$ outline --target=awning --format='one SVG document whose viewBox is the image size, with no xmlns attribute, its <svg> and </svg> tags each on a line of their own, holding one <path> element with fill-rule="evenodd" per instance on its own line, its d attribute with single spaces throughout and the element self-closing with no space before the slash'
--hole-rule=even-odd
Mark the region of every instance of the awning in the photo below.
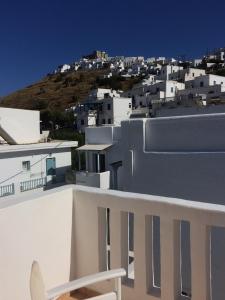
<svg viewBox="0 0 225 300">
<path fill-rule="evenodd" d="M 110 147 L 111 146 L 113 145 L 111 144 L 87 144 L 85 145 L 84 145 L 76 149 L 78 151 L 102 151 Z"/>
</svg>

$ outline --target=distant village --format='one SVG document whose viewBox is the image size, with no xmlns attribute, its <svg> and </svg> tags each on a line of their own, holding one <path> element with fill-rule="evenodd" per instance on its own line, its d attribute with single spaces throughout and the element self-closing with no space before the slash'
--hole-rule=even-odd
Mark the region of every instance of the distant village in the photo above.
<svg viewBox="0 0 225 300">
<path fill-rule="evenodd" d="M 109 89 L 99 89 L 91 91 L 90 95 L 80 103 L 68 110 L 74 111 L 76 118 L 76 126 L 79 132 L 84 132 L 86 126 L 95 126 L 111 124 L 119 125 L 122 120 L 133 118 L 153 117 L 164 116 L 220 112 L 225 112 L 225 106 L 222 105 L 225 99 L 225 76 L 219 76 L 225 74 L 225 48 L 220 48 L 208 53 L 201 58 L 186 61 L 185 57 L 179 59 L 162 57 L 151 57 L 146 59 L 142 56 L 132 57 L 119 56 L 113 57 L 109 57 L 107 53 L 103 51 L 96 51 L 71 64 L 65 64 L 58 67 L 53 73 L 63 73 L 80 70 L 95 70 L 104 68 L 109 70 L 104 79 L 119 75 L 125 79 L 137 77 L 142 79 L 139 84 L 134 85 L 132 89 L 128 91 L 117 91 Z"/>
</svg>

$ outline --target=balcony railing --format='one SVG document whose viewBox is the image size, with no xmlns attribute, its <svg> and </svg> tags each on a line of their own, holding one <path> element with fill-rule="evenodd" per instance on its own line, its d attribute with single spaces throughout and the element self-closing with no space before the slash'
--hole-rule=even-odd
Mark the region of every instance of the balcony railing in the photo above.
<svg viewBox="0 0 225 300">
<path fill-rule="evenodd" d="M 20 183 L 20 190 L 21 192 L 25 192 L 27 191 L 36 189 L 46 186 L 46 177 L 41 177 L 43 178 L 32 179 L 34 180 L 25 181 Z"/>
<path fill-rule="evenodd" d="M 15 191 L 15 189 L 14 184 L 9 184 L 11 185 L 0 186 L 0 197 L 6 197 L 4 196 L 14 195 Z"/>
<path fill-rule="evenodd" d="M 127 275 L 122 285 L 122 300 L 153 300 L 158 299 L 167 300 L 182 299 L 201 300 L 213 300 L 224 299 L 224 294 L 218 289 L 218 285 L 214 286 L 216 280 L 212 275 L 212 250 L 214 246 L 211 236 L 215 227 L 225 228 L 225 206 L 202 203 L 170 198 L 98 189 L 71 185 L 44 192 L 39 196 L 24 200 L 20 197 L 18 204 L 14 201 L 11 205 L 0 210 L 0 222 L 1 250 L 0 263 L 2 271 L 0 278 L 1 285 L 0 294 L 2 299 L 15 299 L 19 300 L 30 299 L 29 292 L 29 283 L 30 269 L 34 259 L 38 260 L 45 279 L 46 289 L 50 289 L 63 283 L 88 275 L 111 269 L 123 268 L 127 271 Z M 182 223 L 188 224 L 190 230 L 186 237 L 189 242 L 189 251 L 185 252 L 182 246 Z M 100 284 L 94 285 L 91 288 L 103 294 L 112 288 L 114 282 L 108 281 Z M 185 268 L 183 264 L 184 255 L 190 256 L 190 267 Z M 184 286 L 184 274 L 190 272 L 190 281 Z M 224 240 L 219 237 L 215 244 L 220 245 L 222 253 Z M 225 262 L 217 261 L 217 268 Z M 156 254 L 156 243 L 161 246 Z M 224 278 L 220 278 L 221 282 L 222 290 Z M 156 268 L 156 260 L 161 261 Z M 13 290 L 11 285 L 13 281 Z"/>
</svg>

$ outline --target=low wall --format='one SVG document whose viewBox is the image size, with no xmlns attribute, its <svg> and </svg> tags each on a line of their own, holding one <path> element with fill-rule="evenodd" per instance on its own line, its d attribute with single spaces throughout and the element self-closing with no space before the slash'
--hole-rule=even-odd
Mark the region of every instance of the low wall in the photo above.
<svg viewBox="0 0 225 300">
<path fill-rule="evenodd" d="M 13 197 L 1 201 L 0 206 L 0 239 L 1 243 L 0 252 L 0 299 L 9 300 L 15 299 L 20 300 L 30 299 L 29 280 L 32 262 L 36 259 L 39 263 L 42 271 L 45 284 L 47 289 L 54 287 L 65 282 L 69 281 L 71 270 L 71 244 L 72 210 L 73 201 L 72 192 L 72 188 L 60 189 L 60 190 L 41 192 L 39 196 L 29 195 L 21 197 Z"/>
</svg>

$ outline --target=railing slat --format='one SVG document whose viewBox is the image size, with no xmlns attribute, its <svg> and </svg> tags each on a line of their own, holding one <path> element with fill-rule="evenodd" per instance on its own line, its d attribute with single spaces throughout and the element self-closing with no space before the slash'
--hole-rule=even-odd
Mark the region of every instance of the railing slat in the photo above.
<svg viewBox="0 0 225 300">
<path fill-rule="evenodd" d="M 211 298 L 210 270 L 210 227 L 206 225 L 200 221 L 191 222 L 190 226 L 191 234 L 190 236 L 191 240 L 191 265 L 192 271 L 191 269 L 192 285 L 192 300 L 210 300 Z"/>
</svg>

